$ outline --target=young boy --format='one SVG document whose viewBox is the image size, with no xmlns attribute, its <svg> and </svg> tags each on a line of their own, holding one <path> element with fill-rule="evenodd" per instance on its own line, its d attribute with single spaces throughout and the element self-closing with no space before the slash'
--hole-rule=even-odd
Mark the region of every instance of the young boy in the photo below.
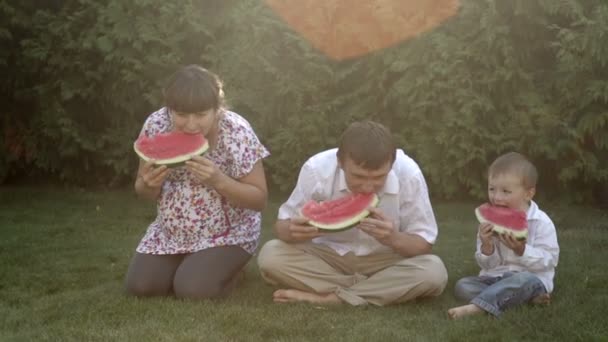
<svg viewBox="0 0 608 342">
<path fill-rule="evenodd" d="M 521 210 L 527 213 L 528 229 L 528 240 L 520 241 L 510 234 L 496 235 L 492 233 L 492 224 L 479 224 L 475 257 L 481 269 L 479 276 L 466 277 L 456 282 L 455 293 L 457 298 L 469 301 L 470 304 L 449 309 L 448 314 L 450 318 L 454 319 L 469 315 L 487 312 L 498 318 L 506 309 L 525 303 L 548 303 L 553 289 L 553 279 L 559 256 L 559 248 L 554 224 L 532 199 L 535 194 L 535 189 L 538 175 L 535 166 L 519 153 L 512 152 L 501 156 L 492 163 L 488 171 L 488 196 L 491 204 Z"/>
</svg>

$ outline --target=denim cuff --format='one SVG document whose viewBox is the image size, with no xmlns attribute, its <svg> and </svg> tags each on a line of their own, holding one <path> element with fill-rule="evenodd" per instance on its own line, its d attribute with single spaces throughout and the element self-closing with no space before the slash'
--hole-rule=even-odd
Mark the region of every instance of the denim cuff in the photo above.
<svg viewBox="0 0 608 342">
<path fill-rule="evenodd" d="M 474 298 L 470 303 L 475 305 L 479 307 L 485 311 L 493 315 L 498 318 L 502 313 L 498 308 L 479 298 Z"/>
</svg>

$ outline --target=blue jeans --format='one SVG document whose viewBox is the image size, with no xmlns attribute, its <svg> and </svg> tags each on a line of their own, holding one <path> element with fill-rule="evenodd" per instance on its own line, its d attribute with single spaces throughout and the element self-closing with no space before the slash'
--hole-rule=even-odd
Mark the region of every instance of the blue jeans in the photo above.
<svg viewBox="0 0 608 342">
<path fill-rule="evenodd" d="M 495 316 L 498 317 L 506 310 L 521 304 L 529 302 L 533 298 L 546 292 L 544 285 L 538 277 L 529 272 L 507 272 L 499 277 L 479 276 L 466 277 L 458 280 L 455 286 L 455 294 L 457 298 L 468 301 Z"/>
</svg>

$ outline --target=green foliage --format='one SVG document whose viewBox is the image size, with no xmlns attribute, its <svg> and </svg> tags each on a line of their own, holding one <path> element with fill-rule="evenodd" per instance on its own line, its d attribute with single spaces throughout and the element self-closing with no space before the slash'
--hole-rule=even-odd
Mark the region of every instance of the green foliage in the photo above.
<svg viewBox="0 0 608 342">
<path fill-rule="evenodd" d="M 199 62 L 224 78 L 229 104 L 250 121 L 273 155 L 265 162 L 271 183 L 283 190 L 291 189 L 304 160 L 319 150 L 334 146 L 343 128 L 354 120 L 368 118 L 383 122 L 392 128 L 401 146 L 420 163 L 435 197 L 484 197 L 486 167 L 498 154 L 516 149 L 534 160 L 541 173 L 541 193 L 567 195 L 573 200 L 608 202 L 608 100 L 608 3 L 601 0 L 564 0 L 462 1 L 459 13 L 440 27 L 398 45 L 351 60 L 335 61 L 328 59 L 278 17 L 263 1 L 211 0 L 163 2 L 157 0 L 107 1 L 77 0 L 49 2 L 43 7 L 33 1 L 15 2 L 0 0 L 0 44 L 0 69 L 6 77 L 0 81 L 3 94 L 0 149 L 0 178 L 20 173 L 58 177 L 66 182 L 116 184 L 130 182 L 137 163 L 131 146 L 147 114 L 162 105 L 161 89 L 163 80 L 180 65 Z"/>
</svg>

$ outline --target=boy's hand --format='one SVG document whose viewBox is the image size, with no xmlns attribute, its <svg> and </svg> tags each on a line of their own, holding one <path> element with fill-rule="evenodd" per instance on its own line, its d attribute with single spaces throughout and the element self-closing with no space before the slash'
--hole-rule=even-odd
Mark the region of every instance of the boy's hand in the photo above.
<svg viewBox="0 0 608 342">
<path fill-rule="evenodd" d="M 509 248 L 514 251 L 515 255 L 522 256 L 525 251 L 526 244 L 526 240 L 517 240 L 513 234 L 509 232 L 510 233 L 500 234 L 499 236 L 499 240 Z"/>
<path fill-rule="evenodd" d="M 481 241 L 483 245 L 489 245 L 493 243 L 492 236 L 493 238 L 493 225 L 489 223 L 481 223 L 478 228 L 478 233 Z"/>
<path fill-rule="evenodd" d="M 478 228 L 478 233 L 481 243 L 481 250 L 484 255 L 492 255 L 494 252 L 493 230 L 493 225 L 488 223 L 481 223 Z"/>
</svg>

